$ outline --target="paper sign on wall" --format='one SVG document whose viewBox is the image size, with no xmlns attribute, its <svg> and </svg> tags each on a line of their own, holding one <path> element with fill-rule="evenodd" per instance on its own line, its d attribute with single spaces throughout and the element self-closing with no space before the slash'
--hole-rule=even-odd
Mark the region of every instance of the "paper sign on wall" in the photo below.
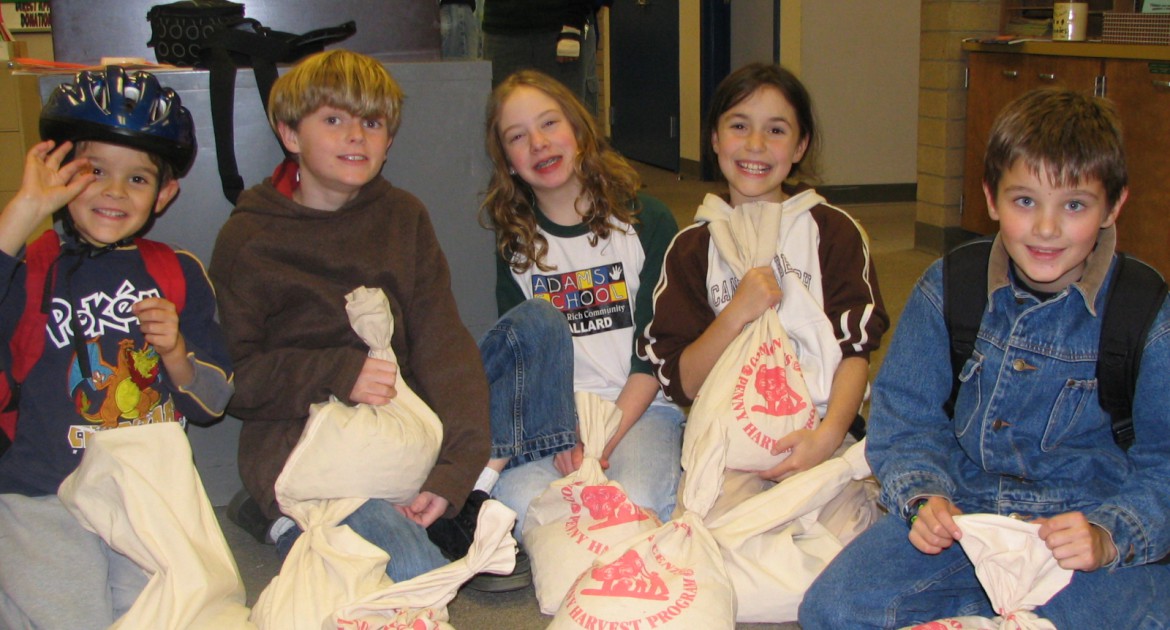
<svg viewBox="0 0 1170 630">
<path fill-rule="evenodd" d="M 13 2 L 9 0 L 0 0 L 0 15 L 7 30 L 13 33 L 28 33 L 51 32 L 51 21 L 50 2 Z"/>
</svg>

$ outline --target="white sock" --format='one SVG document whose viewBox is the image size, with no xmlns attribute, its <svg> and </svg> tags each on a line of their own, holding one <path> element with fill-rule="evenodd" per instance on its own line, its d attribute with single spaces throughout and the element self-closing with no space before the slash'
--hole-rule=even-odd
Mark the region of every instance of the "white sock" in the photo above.
<svg viewBox="0 0 1170 630">
<path fill-rule="evenodd" d="M 479 476 L 474 486 L 474 490 L 481 490 L 490 495 L 492 490 L 499 478 L 500 474 L 491 468 L 485 467 Z"/>
<path fill-rule="evenodd" d="M 268 541 L 273 544 L 287 531 L 297 524 L 287 516 L 282 515 L 271 526 L 267 534 Z"/>
</svg>

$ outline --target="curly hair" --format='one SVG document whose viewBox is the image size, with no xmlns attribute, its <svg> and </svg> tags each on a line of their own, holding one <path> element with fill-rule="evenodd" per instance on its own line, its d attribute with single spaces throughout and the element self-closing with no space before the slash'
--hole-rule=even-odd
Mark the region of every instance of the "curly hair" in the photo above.
<svg viewBox="0 0 1170 630">
<path fill-rule="evenodd" d="M 508 77 L 493 90 L 487 105 L 485 143 L 493 168 L 481 211 L 481 224 L 495 232 L 498 252 L 518 274 L 534 265 L 543 272 L 553 269 L 544 262 L 549 242 L 538 232 L 535 195 L 530 185 L 512 171 L 500 135 L 499 125 L 503 106 L 516 90 L 523 88 L 536 89 L 548 96 L 557 104 L 571 126 L 578 146 L 573 170 L 581 184 L 580 201 L 587 202 L 588 209 L 583 213 L 582 222 L 590 229 L 590 245 L 608 237 L 615 221 L 634 224 L 639 210 L 635 196 L 641 185 L 640 177 L 630 164 L 609 146 L 598 130 L 597 123 L 580 102 L 564 85 L 546 74 L 532 70 L 522 70 Z"/>
</svg>

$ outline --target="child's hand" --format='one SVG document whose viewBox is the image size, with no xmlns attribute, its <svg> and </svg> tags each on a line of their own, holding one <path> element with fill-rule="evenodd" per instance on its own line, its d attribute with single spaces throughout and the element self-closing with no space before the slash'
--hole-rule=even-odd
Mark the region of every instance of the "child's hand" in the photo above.
<svg viewBox="0 0 1170 630">
<path fill-rule="evenodd" d="M 741 327 L 757 319 L 768 309 L 776 306 L 781 301 L 783 294 L 770 265 L 750 269 L 745 273 L 734 293 L 731 301 L 723 312 L 731 312 Z"/>
<path fill-rule="evenodd" d="M 963 512 L 948 499 L 942 497 L 932 496 L 919 506 L 916 516 L 913 520 L 909 536 L 910 542 L 921 552 L 932 555 L 939 553 L 961 538 L 961 532 L 952 518 Z"/>
<path fill-rule="evenodd" d="M 80 194 L 85 187 L 95 179 L 87 159 L 78 159 L 62 165 L 64 159 L 74 146 L 71 142 L 65 142 L 55 148 L 53 141 L 43 141 L 33 146 L 27 154 L 21 187 L 16 197 L 35 199 L 39 202 L 42 219 L 48 217 L 55 211 L 66 205 Z"/>
<path fill-rule="evenodd" d="M 389 361 L 368 357 L 365 362 L 356 380 L 349 397 L 352 402 L 379 405 L 387 404 L 396 397 L 397 365 Z"/>
<path fill-rule="evenodd" d="M 760 477 L 774 481 L 779 481 L 791 475 L 814 467 L 822 463 L 832 456 L 841 443 L 841 438 L 830 434 L 830 431 L 815 430 L 798 430 L 792 432 L 775 442 L 770 450 L 773 455 L 790 450 L 791 454 L 776 466 L 759 473 Z"/>
<path fill-rule="evenodd" d="M 1062 568 L 1071 570 L 1092 571 L 1111 563 L 1116 559 L 1118 552 L 1108 532 L 1089 522 L 1081 512 L 1069 512 L 1046 518 L 1037 519 L 1033 522 L 1041 525 L 1038 534 L 1052 552 L 1054 557 Z"/>
<path fill-rule="evenodd" d="M 556 469 L 561 476 L 566 476 L 579 469 L 583 459 L 583 443 L 579 442 L 572 448 L 555 454 L 553 462 Z"/>
<path fill-rule="evenodd" d="M 147 298 L 131 306 L 131 312 L 138 318 L 145 341 L 151 344 L 159 356 L 170 380 L 179 387 L 189 385 L 195 378 L 194 368 L 188 359 L 185 340 L 179 330 L 179 316 L 173 303 L 163 298 Z"/>
<path fill-rule="evenodd" d="M 394 505 L 397 510 L 409 519 L 423 527 L 427 527 L 444 514 L 449 504 L 446 499 L 428 491 L 423 491 L 414 499 L 410 505 Z"/>
<path fill-rule="evenodd" d="M 72 148 L 72 143 L 66 142 L 55 148 L 53 141 L 44 141 L 33 146 L 26 155 L 21 187 L 0 214 L 0 251 L 14 256 L 38 227 L 57 210 L 65 206 L 80 194 L 95 178 L 87 160 L 74 160 L 62 167 L 61 163 Z"/>
<path fill-rule="evenodd" d="M 174 304 L 163 298 L 147 298 L 136 303 L 131 308 L 132 313 L 138 318 L 145 340 L 152 345 L 161 357 L 176 355 L 186 357 L 185 341 L 179 331 L 179 316 Z"/>
</svg>

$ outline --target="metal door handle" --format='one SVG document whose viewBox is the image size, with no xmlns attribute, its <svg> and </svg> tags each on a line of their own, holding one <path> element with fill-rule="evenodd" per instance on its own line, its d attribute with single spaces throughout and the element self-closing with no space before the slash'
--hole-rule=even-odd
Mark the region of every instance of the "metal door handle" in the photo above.
<svg viewBox="0 0 1170 630">
<path fill-rule="evenodd" d="M 1153 80 L 1152 83 L 1153 87 L 1164 88 L 1170 88 L 1170 80 Z"/>
<path fill-rule="evenodd" d="M 1039 73 L 1038 76 L 1040 79 L 1047 80 L 1051 81 L 1056 79 L 1056 75 L 1053 73 Z"/>
<path fill-rule="evenodd" d="M 636 0 L 636 4 L 640 6 L 648 6 L 651 4 L 651 0 Z"/>
<path fill-rule="evenodd" d="M 1014 70 L 1003 70 L 1001 75 L 1007 78 L 1017 78 L 1019 73 Z"/>
</svg>

